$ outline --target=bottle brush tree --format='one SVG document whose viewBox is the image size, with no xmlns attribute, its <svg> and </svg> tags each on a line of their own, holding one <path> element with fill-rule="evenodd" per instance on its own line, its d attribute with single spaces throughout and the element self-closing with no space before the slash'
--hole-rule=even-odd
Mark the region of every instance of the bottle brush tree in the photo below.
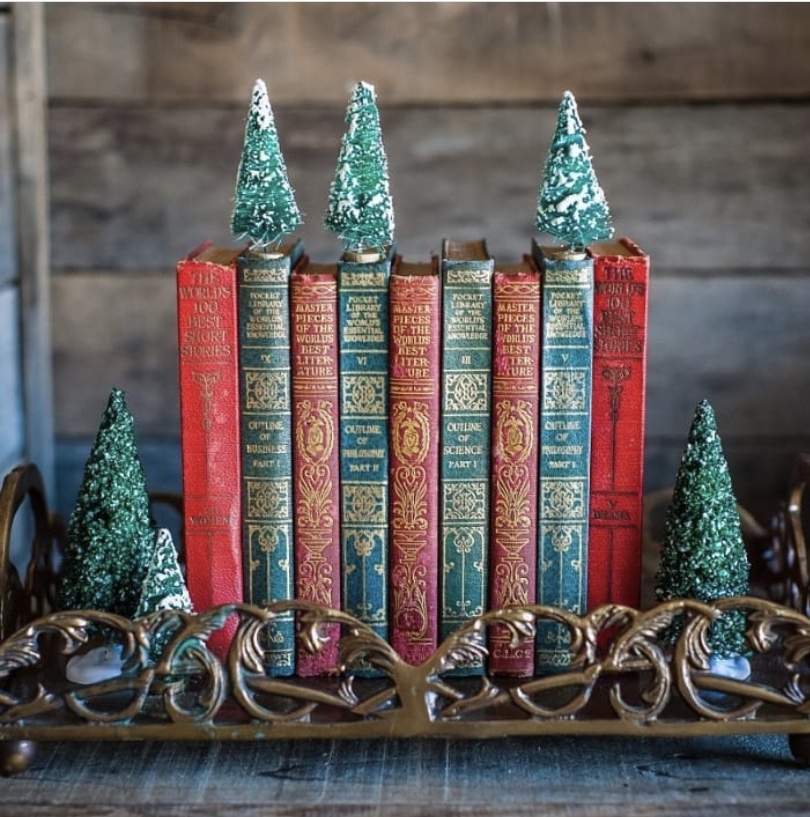
<svg viewBox="0 0 810 817">
<path fill-rule="evenodd" d="M 388 166 L 373 86 L 360 81 L 353 89 L 345 118 L 346 128 L 341 144 L 334 178 L 330 189 L 324 223 L 327 229 L 339 235 L 346 251 L 375 250 L 384 253 L 393 242 L 394 232 L 394 212 L 389 187 Z"/>
<path fill-rule="evenodd" d="M 92 609 L 132 617 L 138 605 L 143 583 L 154 548 L 156 532 L 151 515 L 144 474 L 136 446 L 133 417 L 128 410 L 123 390 L 113 389 L 101 419 L 96 438 L 85 466 L 82 484 L 68 524 L 68 542 L 65 550 L 58 596 L 58 606 L 62 609 Z"/>
<path fill-rule="evenodd" d="M 133 618 L 138 619 L 159 611 L 172 611 L 193 612 L 193 607 L 169 529 L 159 529 L 151 557 L 142 586 L 139 602 Z M 170 633 L 165 630 L 160 630 L 153 636 L 150 653 L 155 660 L 159 657 L 170 637 Z"/>
<path fill-rule="evenodd" d="M 713 410 L 705 399 L 697 406 L 676 478 L 672 500 L 668 508 L 659 570 L 656 581 L 656 596 L 661 601 L 683 598 L 706 602 L 726 597 L 744 595 L 748 592 L 749 564 L 743 539 L 737 505 Z M 744 610 L 733 610 L 725 613 L 712 623 L 709 633 L 709 645 L 715 655 L 726 658 L 746 651 Z M 682 628 L 682 620 L 674 622 L 669 636 L 674 640 Z"/>
<path fill-rule="evenodd" d="M 166 529 L 161 529 L 158 533 L 152 554 L 141 589 L 141 594 L 134 617 L 139 618 L 161 610 L 172 610 L 192 612 L 192 602 L 182 572 L 170 532 Z"/>
<path fill-rule="evenodd" d="M 594 172 L 589 149 L 575 99 L 571 91 L 565 91 L 559 107 L 556 127 L 545 164 L 538 196 L 536 228 L 563 242 L 572 250 L 583 250 L 589 242 L 611 238 L 613 231 L 607 200 Z"/>
<path fill-rule="evenodd" d="M 243 150 L 237 174 L 235 201 L 231 222 L 231 230 L 236 239 L 248 238 L 256 248 L 277 244 L 302 224 L 302 217 L 297 206 L 280 147 L 276 126 L 265 83 L 259 78 L 255 83 L 246 124 Z"/>
</svg>

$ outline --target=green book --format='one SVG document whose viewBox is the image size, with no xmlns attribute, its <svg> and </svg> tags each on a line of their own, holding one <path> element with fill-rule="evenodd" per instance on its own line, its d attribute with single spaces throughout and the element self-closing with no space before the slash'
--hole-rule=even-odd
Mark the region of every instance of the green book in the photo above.
<svg viewBox="0 0 810 817">
<path fill-rule="evenodd" d="M 370 261 L 341 260 L 338 264 L 339 357 L 340 377 L 340 491 L 342 602 L 345 610 L 370 627 L 383 639 L 388 639 L 389 512 L 388 340 L 389 320 L 388 291 L 395 250 L 392 246 L 386 256 Z M 367 667 L 362 674 L 371 673 Z"/>
<path fill-rule="evenodd" d="M 240 435 L 242 506 L 242 542 L 246 601 L 258 605 L 294 598 L 292 472 L 292 420 L 291 416 L 289 274 L 305 253 L 301 240 L 281 247 L 278 253 L 243 253 L 237 261 L 237 280 L 239 320 Z M 279 617 L 268 629 L 264 645 L 266 670 L 271 676 L 291 675 L 294 671 L 294 616 L 290 613 Z"/>
<path fill-rule="evenodd" d="M 537 602 L 575 613 L 587 612 L 587 576 L 593 337 L 593 260 L 587 256 L 573 257 L 563 254 L 562 248 L 540 247 L 535 240 L 531 254 L 542 274 L 542 366 L 541 371 L 538 530 Z M 568 628 L 554 622 L 540 621 L 536 630 L 536 674 L 565 670 L 570 662 Z"/>
<path fill-rule="evenodd" d="M 494 264 L 483 239 L 469 242 L 456 242 L 445 239 L 442 244 L 441 261 L 443 296 L 443 335 L 441 393 L 441 490 L 440 540 L 442 573 L 440 605 L 440 632 L 442 639 L 486 611 L 488 592 L 490 465 L 492 311 L 492 283 Z M 484 664 L 472 659 L 468 665 L 457 667 L 456 674 L 481 674 Z"/>
</svg>

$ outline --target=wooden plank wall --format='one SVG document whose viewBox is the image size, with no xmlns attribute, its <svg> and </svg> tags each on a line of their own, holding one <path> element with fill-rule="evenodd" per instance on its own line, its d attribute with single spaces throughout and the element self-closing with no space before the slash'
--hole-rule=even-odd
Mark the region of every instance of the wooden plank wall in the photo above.
<svg viewBox="0 0 810 817">
<path fill-rule="evenodd" d="M 54 440 L 50 316 L 50 265 L 48 135 L 46 129 L 48 101 L 46 95 L 45 17 L 43 3 L 13 4 L 11 10 L 13 57 L 13 92 L 14 102 L 16 261 L 19 273 L 20 307 L 19 331 L 22 356 L 22 387 L 25 430 L 25 458 L 38 464 L 46 489 L 52 494 L 55 481 L 54 466 Z"/>
<path fill-rule="evenodd" d="M 795 452 L 810 448 L 810 271 L 806 262 L 810 230 L 810 167 L 806 151 L 810 120 L 810 6 L 803 4 L 413 3 L 54 4 L 47 7 L 55 393 L 61 507 L 72 504 L 93 433 L 112 385 L 127 389 L 151 487 L 179 487 L 173 267 L 176 259 L 206 238 L 225 242 L 247 103 L 256 76 L 268 83 L 291 179 L 307 219 L 303 234 L 316 260 L 336 259 L 339 245 L 322 228 L 322 217 L 339 145 L 348 90 L 360 78 L 376 84 L 390 167 L 399 249 L 414 261 L 437 249 L 442 237 L 486 236 L 495 256 L 513 260 L 530 246 L 539 178 L 561 93 L 568 87 L 577 97 L 600 181 L 610 201 L 617 232 L 634 237 L 652 256 L 647 444 L 647 489 L 671 485 L 694 407 L 704 396 L 713 401 L 740 501 L 756 511 L 769 509 L 781 498 Z"/>
<path fill-rule="evenodd" d="M 15 233 L 16 223 L 14 205 L 15 200 L 14 141 L 13 129 L 12 30 L 7 9 L 0 6 L 0 351 L 0 468 L 3 475 L 20 461 L 25 449 L 22 389 L 22 356 L 19 333 L 20 325 L 20 278 L 17 263 Z"/>
<path fill-rule="evenodd" d="M 50 294 L 45 116 L 44 14 L 41 4 L 0 4 L 0 351 L 0 476 L 25 460 L 38 463 L 46 488 L 52 493 L 54 487 L 51 359 L 49 298 Z M 10 556 L 20 570 L 24 568 L 30 555 L 31 519 L 13 525 Z"/>
</svg>

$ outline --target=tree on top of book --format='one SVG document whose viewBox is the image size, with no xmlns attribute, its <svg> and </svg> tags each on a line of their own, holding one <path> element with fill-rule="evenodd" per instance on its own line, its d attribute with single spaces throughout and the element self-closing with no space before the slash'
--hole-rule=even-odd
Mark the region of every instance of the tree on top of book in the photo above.
<svg viewBox="0 0 810 817">
<path fill-rule="evenodd" d="M 555 132 L 548 153 L 539 190 L 536 224 L 539 231 L 545 232 L 562 241 L 571 249 L 582 249 L 591 242 L 611 238 L 613 231 L 607 200 L 598 182 L 592 164 L 589 147 L 584 137 L 585 131 L 580 120 L 575 99 L 571 91 L 566 91 L 560 104 Z"/>
<path fill-rule="evenodd" d="M 388 168 L 373 85 L 360 81 L 353 89 L 345 117 L 346 129 L 342 141 L 335 174 L 330 190 L 324 222 L 327 229 L 339 235 L 347 252 L 377 251 L 384 255 L 387 249 L 394 241 L 394 212 L 389 187 Z"/>
<path fill-rule="evenodd" d="M 255 83 L 246 124 L 243 151 L 237 174 L 235 201 L 230 228 L 235 238 L 249 238 L 255 248 L 276 244 L 302 224 L 302 218 L 289 182 L 285 163 L 281 151 L 273 113 L 264 81 L 258 79 Z"/>
<path fill-rule="evenodd" d="M 83 478 L 76 504 L 70 517 L 58 599 L 59 609 L 92 609 L 132 617 L 138 605 L 147 568 L 154 550 L 156 531 L 151 515 L 144 474 L 136 447 L 133 418 L 127 407 L 124 392 L 113 388 L 101 419 L 96 438 L 85 466 Z"/>
<path fill-rule="evenodd" d="M 697 406 L 677 475 L 672 500 L 668 509 L 659 570 L 656 582 L 656 595 L 660 601 L 683 598 L 706 602 L 726 597 L 747 595 L 749 584 L 749 564 L 743 540 L 737 504 L 713 409 L 705 399 Z M 709 644 L 713 652 L 720 656 L 740 655 L 746 650 L 744 611 L 733 610 L 725 613 L 710 626 Z M 674 622 L 672 637 L 676 637 L 683 622 Z"/>
</svg>

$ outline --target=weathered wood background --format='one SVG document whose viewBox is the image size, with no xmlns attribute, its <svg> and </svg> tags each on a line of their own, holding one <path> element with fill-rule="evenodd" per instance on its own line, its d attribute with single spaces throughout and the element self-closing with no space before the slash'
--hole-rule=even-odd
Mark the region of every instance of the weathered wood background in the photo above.
<svg viewBox="0 0 810 817">
<path fill-rule="evenodd" d="M 45 112 L 47 104 L 45 97 L 44 15 L 39 4 L 0 4 L 0 351 L 0 474 L 4 475 L 23 460 L 37 461 L 49 492 L 53 489 L 53 438 L 51 380 L 51 356 L 49 294 L 51 289 L 48 226 Z M 20 546 L 24 540 L 21 530 L 15 529 L 13 537 Z"/>
<path fill-rule="evenodd" d="M 0 426 L 0 465 L 3 475 L 20 460 L 24 447 L 24 431 L 22 397 L 21 353 L 19 335 L 20 290 L 16 254 L 14 192 L 14 158 L 13 131 L 9 124 L 12 117 L 13 97 L 10 67 L 11 35 L 7 14 L 0 12 L 0 349 L 4 350 L 0 358 L 0 417 L 4 418 Z"/>
<path fill-rule="evenodd" d="M 599 178 L 611 204 L 617 233 L 633 236 L 652 256 L 649 359 L 647 488 L 671 485 L 695 404 L 708 396 L 716 410 L 739 500 L 754 510 L 767 510 L 781 498 L 795 453 L 810 448 L 810 161 L 810 6 L 803 4 L 412 3 L 342 4 L 100 3 L 47 6 L 53 331 L 60 507 L 70 509 L 98 420 L 112 385 L 127 389 L 151 488 L 179 488 L 178 415 L 173 269 L 177 259 L 206 238 L 227 242 L 233 187 L 253 80 L 262 76 L 268 83 L 288 169 L 307 220 L 303 235 L 316 260 L 336 259 L 339 245 L 321 226 L 351 84 L 361 78 L 376 85 L 390 166 L 399 248 L 410 259 L 426 258 L 444 237 L 486 236 L 495 256 L 514 260 L 531 241 L 537 189 L 562 90 L 576 94 Z"/>
</svg>

